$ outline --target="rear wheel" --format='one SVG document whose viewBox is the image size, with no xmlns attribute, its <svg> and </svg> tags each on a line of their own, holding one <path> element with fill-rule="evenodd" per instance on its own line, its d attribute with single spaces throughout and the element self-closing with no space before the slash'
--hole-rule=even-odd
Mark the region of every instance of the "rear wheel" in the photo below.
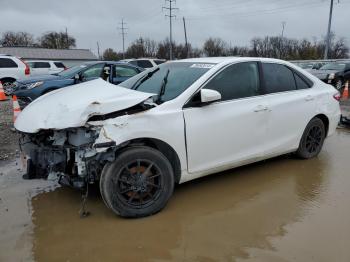
<svg viewBox="0 0 350 262">
<path fill-rule="evenodd" d="M 166 204 L 173 192 L 174 186 L 174 175 L 171 165 L 166 157 L 160 152 L 152 148 L 142 146 L 130 148 L 121 153 L 114 162 L 105 166 L 101 176 L 100 185 L 100 190 L 105 204 L 117 214 L 124 217 L 142 217 L 151 215 L 160 211 Z"/>
<path fill-rule="evenodd" d="M 305 159 L 313 158 L 319 154 L 323 146 L 323 145 L 325 138 L 326 133 L 325 128 L 325 126 L 322 120 L 318 118 L 313 118 L 309 123 L 306 128 L 304 132 L 298 149 L 296 153 L 298 157 Z"/>
</svg>

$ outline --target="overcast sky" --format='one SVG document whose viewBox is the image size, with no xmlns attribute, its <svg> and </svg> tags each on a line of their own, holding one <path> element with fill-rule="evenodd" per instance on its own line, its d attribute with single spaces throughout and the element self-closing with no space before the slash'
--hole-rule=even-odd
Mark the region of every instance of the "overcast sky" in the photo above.
<svg viewBox="0 0 350 262">
<path fill-rule="evenodd" d="M 90 49 L 96 53 L 96 41 L 100 42 L 101 51 L 109 47 L 118 50 L 122 50 L 122 40 L 117 28 L 123 17 L 126 21 L 128 29 L 126 39 L 126 45 L 140 36 L 161 40 L 169 36 L 169 20 L 163 16 L 167 13 L 161 9 L 167 3 L 162 0 L 0 0 L 0 33 L 7 31 L 26 31 L 33 34 L 37 37 L 44 32 L 52 30 L 63 31 L 68 27 L 68 33 L 74 36 L 77 41 L 77 47 Z M 330 0 L 189 0 L 177 0 L 176 7 L 180 9 L 174 13 L 178 16 L 173 24 L 174 38 L 175 42 L 184 42 L 184 35 L 182 17 L 186 17 L 189 42 L 198 47 L 210 36 L 222 38 L 233 45 L 248 45 L 251 38 L 256 36 L 275 35 L 280 35 L 282 30 L 282 22 L 286 21 L 285 36 L 296 38 L 319 38 L 325 35 L 327 26 Z M 335 0 L 332 30 L 339 36 L 344 36 L 349 44 L 350 40 L 350 0 Z"/>
</svg>

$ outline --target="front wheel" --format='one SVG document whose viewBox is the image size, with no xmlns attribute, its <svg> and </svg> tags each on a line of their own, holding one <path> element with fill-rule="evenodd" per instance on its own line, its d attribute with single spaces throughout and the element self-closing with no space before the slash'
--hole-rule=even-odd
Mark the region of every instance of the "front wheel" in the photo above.
<svg viewBox="0 0 350 262">
<path fill-rule="evenodd" d="M 309 123 L 306 128 L 301 139 L 299 147 L 296 153 L 297 156 L 301 158 L 306 159 L 312 158 L 318 155 L 322 149 L 326 134 L 325 127 L 325 126 L 322 120 L 318 118 L 313 118 Z"/>
<path fill-rule="evenodd" d="M 117 214 L 124 217 L 142 217 L 151 215 L 160 211 L 166 204 L 173 192 L 174 186 L 174 175 L 172 167 L 167 158 L 161 152 L 149 147 L 139 146 L 127 149 L 120 154 L 114 162 L 106 165 L 101 175 L 100 184 L 100 191 L 105 204 Z"/>
</svg>

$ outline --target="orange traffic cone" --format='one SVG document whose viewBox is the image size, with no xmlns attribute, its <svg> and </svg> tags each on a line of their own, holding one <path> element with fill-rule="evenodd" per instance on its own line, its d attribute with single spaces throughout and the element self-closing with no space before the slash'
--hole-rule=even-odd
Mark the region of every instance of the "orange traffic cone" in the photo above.
<svg viewBox="0 0 350 262">
<path fill-rule="evenodd" d="M 348 91 L 349 87 L 349 82 L 348 80 L 345 84 L 345 86 L 342 96 L 342 100 L 347 100 L 349 97 L 349 89 Z"/>
<path fill-rule="evenodd" d="M 0 82 L 0 101 L 8 100 L 7 99 L 7 98 L 4 92 L 4 91 L 1 81 Z"/>
<path fill-rule="evenodd" d="M 17 99 L 16 95 L 14 95 L 13 98 L 13 115 L 14 113 L 13 120 L 15 123 L 16 119 L 21 112 L 21 110 L 18 102 Z"/>
</svg>

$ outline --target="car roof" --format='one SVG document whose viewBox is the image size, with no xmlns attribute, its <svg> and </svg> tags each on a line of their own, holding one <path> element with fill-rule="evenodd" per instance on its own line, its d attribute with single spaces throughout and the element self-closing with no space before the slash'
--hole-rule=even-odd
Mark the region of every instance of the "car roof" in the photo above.
<svg viewBox="0 0 350 262">
<path fill-rule="evenodd" d="M 56 63 L 57 62 L 62 63 L 62 61 L 52 60 L 34 60 L 28 59 L 30 60 L 26 60 L 26 62 L 52 62 Z"/>
<path fill-rule="evenodd" d="M 280 62 L 285 63 L 287 62 L 282 60 L 269 58 L 253 57 L 204 57 L 202 58 L 194 58 L 179 60 L 175 60 L 171 62 L 182 62 L 201 63 L 210 63 L 217 64 L 226 63 L 237 62 L 252 61 L 271 62 Z"/>
</svg>

